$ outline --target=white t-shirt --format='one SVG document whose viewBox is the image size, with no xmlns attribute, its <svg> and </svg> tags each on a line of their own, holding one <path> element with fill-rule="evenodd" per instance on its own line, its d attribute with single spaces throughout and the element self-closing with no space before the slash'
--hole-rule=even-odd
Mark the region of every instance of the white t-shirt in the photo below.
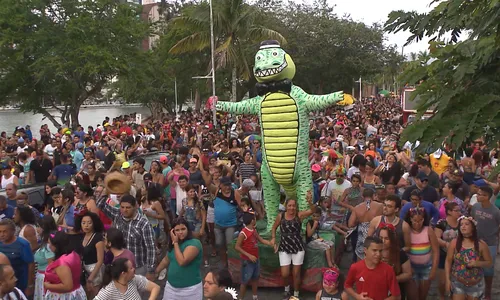
<svg viewBox="0 0 500 300">
<path fill-rule="evenodd" d="M 351 187 L 352 185 L 349 181 L 345 180 L 344 181 L 343 183 L 339 185 L 336 180 L 331 180 L 328 184 L 325 188 L 326 188 L 326 192 L 325 196 L 330 198 L 331 197 L 332 197 L 334 201 L 338 201 L 346 189 Z"/>
<path fill-rule="evenodd" d="M 360 172 L 360 169 L 357 167 L 351 166 L 353 167 L 350 167 L 347 173 L 347 178 L 350 180 L 354 174 L 358 174 L 359 176 Z"/>
<path fill-rule="evenodd" d="M 44 152 L 48 154 L 49 156 L 53 156 L 53 153 L 55 149 L 51 144 L 47 144 L 44 149 Z"/>
<path fill-rule="evenodd" d="M 18 146 L 17 150 L 17 154 L 19 154 L 25 151 L 26 148 L 27 150 L 28 146 L 26 146 L 22 147 Z"/>
<path fill-rule="evenodd" d="M 182 209 L 182 204 L 184 199 L 187 198 L 187 192 L 180 187 L 178 183 L 175 188 L 176 194 L 176 206 L 177 214 L 178 216 Z"/>
</svg>

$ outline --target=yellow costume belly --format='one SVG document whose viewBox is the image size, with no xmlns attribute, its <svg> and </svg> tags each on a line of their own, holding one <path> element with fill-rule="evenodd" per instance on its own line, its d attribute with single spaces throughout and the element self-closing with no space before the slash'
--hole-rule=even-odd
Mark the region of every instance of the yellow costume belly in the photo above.
<svg viewBox="0 0 500 300">
<path fill-rule="evenodd" d="M 269 169 L 278 184 L 288 184 L 292 183 L 294 174 L 297 151 L 299 119 L 296 102 L 289 95 L 282 93 L 272 93 L 265 96 L 261 104 L 261 117 L 262 123 L 263 141 L 265 149 L 265 154 Z"/>
</svg>

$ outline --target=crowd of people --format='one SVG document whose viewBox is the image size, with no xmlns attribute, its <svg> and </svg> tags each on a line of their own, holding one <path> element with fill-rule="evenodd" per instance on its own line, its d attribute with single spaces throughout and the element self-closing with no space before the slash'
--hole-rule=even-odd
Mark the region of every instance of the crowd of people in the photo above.
<svg viewBox="0 0 500 300">
<path fill-rule="evenodd" d="M 297 200 L 282 195 L 279 207 L 266 207 L 260 173 L 263 157 L 259 123 L 255 117 L 219 114 L 216 127 L 211 123 L 211 113 L 182 112 L 179 118 L 168 117 L 145 124 L 135 124 L 134 114 L 104 120 L 96 126 L 64 128 L 52 133 L 45 124 L 36 138 L 29 127 L 16 127 L 12 135 L 2 132 L 0 137 L 1 187 L 6 192 L 0 199 L 0 299 L 213 299 L 243 299 L 250 285 L 253 300 L 257 299 L 260 274 L 259 247 L 274 247 L 284 285 L 284 299 L 299 299 L 302 281 L 301 274 L 305 256 L 311 250 L 324 252 L 325 262 L 321 289 L 315 299 L 427 299 L 432 280 L 439 281 L 439 299 L 491 299 L 495 257 L 498 253 L 500 217 L 500 175 L 490 181 L 491 169 L 496 166 L 500 146 L 490 149 L 482 139 L 458 147 L 446 144 L 424 149 L 399 139 L 404 127 L 399 99 L 373 97 L 362 100 L 347 108 L 333 107 L 319 114 L 311 115 L 309 152 L 313 187 L 307 196 L 307 210 L 300 210 Z M 236 278 L 228 271 L 228 251 L 231 246 L 241 255 L 241 278 Z M 44 203 L 30 203 L 28 194 L 22 188 L 34 184 L 45 185 Z M 347 255 L 353 263 L 345 275 L 339 269 L 341 258 Z M 257 222 L 274 222 L 271 232 L 258 232 Z M 276 220 L 268 220 L 265 213 L 271 210 L 280 210 Z M 322 238 L 326 231 L 343 237 L 336 241 Z M 240 285 L 237 292 L 230 289 L 237 281 Z M 159 285 L 166 278 L 162 297 Z M 203 279 L 201 269 L 211 267 Z M 149 164 L 145 153 L 156 158 Z M 211 266 L 214 257 L 219 259 L 217 265 Z"/>
</svg>

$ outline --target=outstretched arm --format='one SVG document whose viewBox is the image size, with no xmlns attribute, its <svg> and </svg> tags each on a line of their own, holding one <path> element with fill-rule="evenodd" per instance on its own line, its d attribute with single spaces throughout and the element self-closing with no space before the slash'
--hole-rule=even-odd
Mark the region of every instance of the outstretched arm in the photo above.
<svg viewBox="0 0 500 300">
<path fill-rule="evenodd" d="M 344 95 L 343 91 L 333 93 L 324 95 L 312 95 L 308 94 L 299 87 L 293 86 L 292 90 L 292 94 L 295 99 L 304 99 L 305 107 L 307 112 L 318 111 L 323 110 L 330 106 L 334 105 L 344 100 Z"/>
<path fill-rule="evenodd" d="M 253 98 L 247 99 L 240 102 L 236 102 L 218 101 L 216 104 L 216 110 L 221 111 L 227 112 L 232 114 L 236 114 L 241 115 L 239 114 L 257 115 L 260 108 L 259 104 L 262 98 L 261 95 Z"/>
</svg>

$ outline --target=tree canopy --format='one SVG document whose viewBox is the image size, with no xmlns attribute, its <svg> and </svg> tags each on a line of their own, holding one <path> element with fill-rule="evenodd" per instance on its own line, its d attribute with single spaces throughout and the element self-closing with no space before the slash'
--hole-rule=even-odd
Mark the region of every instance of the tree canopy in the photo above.
<svg viewBox="0 0 500 300">
<path fill-rule="evenodd" d="M 114 77 L 121 74 L 127 74 L 131 61 L 135 61 L 140 52 L 140 43 L 148 35 L 149 25 L 139 19 L 140 7 L 127 4 L 121 4 L 113 0 L 27 0 L 23 1 L 9 0 L 0 0 L 0 99 L 4 102 L 18 102 L 23 111 L 43 114 L 57 126 L 63 123 L 70 123 L 74 126 L 78 124 L 79 109 L 85 100 L 98 96 L 105 85 Z M 53 110 L 49 111 L 48 107 L 56 110 L 58 115 L 53 114 Z"/>
<path fill-rule="evenodd" d="M 417 87 L 412 97 L 420 97 L 418 105 L 418 119 L 426 110 L 434 109 L 434 114 L 429 120 L 416 122 L 405 130 L 402 140 L 421 141 L 423 146 L 440 145 L 443 141 L 458 146 L 467 141 L 486 136 L 489 142 L 499 140 L 500 114 L 500 33 L 500 1 L 472 1 L 449 0 L 440 2 L 428 13 L 396 11 L 391 13 L 385 27 L 388 32 L 411 31 L 407 44 L 428 37 L 432 40 L 429 44 L 430 53 L 424 59 L 422 54 L 417 63 L 409 64 L 401 77 L 401 81 Z"/>
</svg>

